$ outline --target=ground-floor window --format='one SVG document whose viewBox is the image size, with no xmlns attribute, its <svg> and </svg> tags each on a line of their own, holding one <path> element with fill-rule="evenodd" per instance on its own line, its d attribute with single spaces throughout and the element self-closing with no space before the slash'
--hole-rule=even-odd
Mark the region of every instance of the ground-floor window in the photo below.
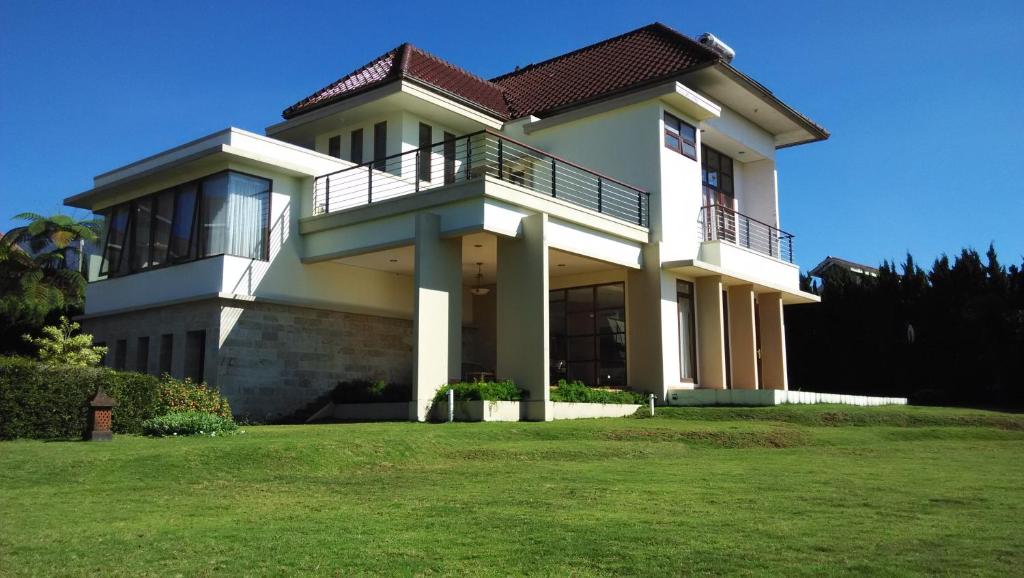
<svg viewBox="0 0 1024 578">
<path fill-rule="evenodd" d="M 626 387 L 626 339 L 624 283 L 615 283 L 555 290 L 550 291 L 550 330 L 551 380 L 555 382 L 560 379 L 577 380 L 592 386 Z"/>
<path fill-rule="evenodd" d="M 185 352 L 185 370 L 184 377 L 191 379 L 196 382 L 203 381 L 205 366 L 205 349 L 206 333 L 203 329 L 198 331 L 188 331 L 186 335 Z"/>
<path fill-rule="evenodd" d="M 685 281 L 677 281 L 677 307 L 679 342 L 680 374 L 681 380 L 694 382 L 696 374 L 696 346 L 693 284 Z"/>
</svg>

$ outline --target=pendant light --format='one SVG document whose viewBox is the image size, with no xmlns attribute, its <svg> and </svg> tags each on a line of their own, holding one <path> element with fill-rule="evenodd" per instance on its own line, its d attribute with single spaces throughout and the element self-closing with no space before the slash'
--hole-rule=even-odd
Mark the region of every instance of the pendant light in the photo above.
<svg viewBox="0 0 1024 578">
<path fill-rule="evenodd" d="M 473 295 L 478 296 L 482 296 L 486 295 L 490 292 L 490 288 L 482 286 L 482 262 L 477 262 L 478 270 L 476 277 L 476 282 L 474 286 L 470 291 Z"/>
</svg>

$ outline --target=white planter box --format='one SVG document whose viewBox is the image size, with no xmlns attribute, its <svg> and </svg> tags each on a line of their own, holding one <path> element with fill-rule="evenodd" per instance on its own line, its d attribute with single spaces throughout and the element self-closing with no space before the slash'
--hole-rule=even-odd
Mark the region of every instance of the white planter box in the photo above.
<svg viewBox="0 0 1024 578">
<path fill-rule="evenodd" d="M 521 407 L 519 401 L 494 401 L 468 400 L 468 401 L 455 401 L 454 416 L 455 421 L 483 421 L 487 422 L 498 421 L 520 421 Z M 449 410 L 447 400 L 434 403 L 431 409 L 430 416 L 430 421 L 447 421 Z"/>
<path fill-rule="evenodd" d="M 552 409 L 551 413 L 554 420 L 573 419 L 602 418 L 624 417 L 633 415 L 641 406 L 637 404 L 613 404 L 591 403 L 561 402 L 552 402 Z"/>
</svg>

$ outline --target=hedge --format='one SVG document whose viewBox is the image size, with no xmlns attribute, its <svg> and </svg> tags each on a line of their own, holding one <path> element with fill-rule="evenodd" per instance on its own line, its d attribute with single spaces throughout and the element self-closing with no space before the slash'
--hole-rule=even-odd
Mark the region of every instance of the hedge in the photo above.
<svg viewBox="0 0 1024 578">
<path fill-rule="evenodd" d="M 112 430 L 116 433 L 142 433 L 142 421 L 174 411 L 198 411 L 231 418 L 231 411 L 227 402 L 216 389 L 190 381 L 108 369 L 47 365 L 28 358 L 0 356 L 0 439 L 30 438 L 47 439 L 80 437 L 87 426 L 88 402 L 100 384 L 118 403 L 112 413 Z"/>
<path fill-rule="evenodd" d="M 551 388 L 551 401 L 558 402 L 619 404 L 643 404 L 646 396 L 640 393 L 628 390 L 613 390 L 594 388 L 590 387 L 579 381 L 568 382 L 560 379 L 557 386 Z"/>
<path fill-rule="evenodd" d="M 449 390 L 454 390 L 456 401 L 478 400 L 493 401 L 518 401 L 527 395 L 525 391 L 521 390 L 511 381 L 492 382 L 485 381 L 481 382 L 463 382 L 442 386 L 433 397 L 435 402 L 445 401 Z"/>
</svg>

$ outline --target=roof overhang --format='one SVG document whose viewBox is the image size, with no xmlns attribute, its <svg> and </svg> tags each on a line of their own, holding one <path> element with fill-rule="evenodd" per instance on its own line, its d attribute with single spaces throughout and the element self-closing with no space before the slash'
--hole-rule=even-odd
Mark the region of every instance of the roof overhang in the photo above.
<svg viewBox="0 0 1024 578">
<path fill-rule="evenodd" d="M 783 148 L 827 139 L 830 135 L 828 131 L 782 101 L 764 86 L 725 62 L 716 63 L 687 73 L 682 77 L 684 82 L 726 106 L 773 135 L 776 148 Z"/>
<path fill-rule="evenodd" d="M 729 270 L 714 264 L 696 259 L 664 262 L 661 269 L 668 271 L 685 275 L 695 278 L 713 276 L 720 276 L 724 286 L 739 285 L 753 285 L 755 293 L 781 293 L 783 304 L 793 304 L 816 303 L 822 300 L 819 296 L 790 287 L 786 287 L 761 280 L 753 280 L 739 272 Z"/>
<path fill-rule="evenodd" d="M 435 87 L 406 78 L 398 78 L 325 106 L 320 107 L 266 128 L 266 135 L 297 142 L 347 124 L 354 115 L 363 116 L 375 111 L 381 113 L 399 110 L 406 110 L 424 112 L 453 128 L 471 132 L 484 127 L 499 129 L 503 126 L 503 120 Z"/>
<path fill-rule="evenodd" d="M 323 174 L 351 166 L 349 162 L 341 160 L 281 141 L 239 129 L 231 127 L 94 177 L 94 188 L 64 199 L 64 205 L 93 210 L 105 207 L 114 199 L 119 199 L 128 194 L 145 194 L 154 185 L 179 177 L 183 179 L 206 168 L 215 169 L 232 162 L 260 165 L 291 176 L 307 177 Z"/>
<path fill-rule="evenodd" d="M 577 120 L 586 117 L 617 109 L 642 102 L 658 99 L 698 121 L 720 117 L 721 107 L 678 81 L 670 81 L 652 87 L 603 100 L 530 122 L 523 127 L 524 132 L 528 134 Z"/>
</svg>

